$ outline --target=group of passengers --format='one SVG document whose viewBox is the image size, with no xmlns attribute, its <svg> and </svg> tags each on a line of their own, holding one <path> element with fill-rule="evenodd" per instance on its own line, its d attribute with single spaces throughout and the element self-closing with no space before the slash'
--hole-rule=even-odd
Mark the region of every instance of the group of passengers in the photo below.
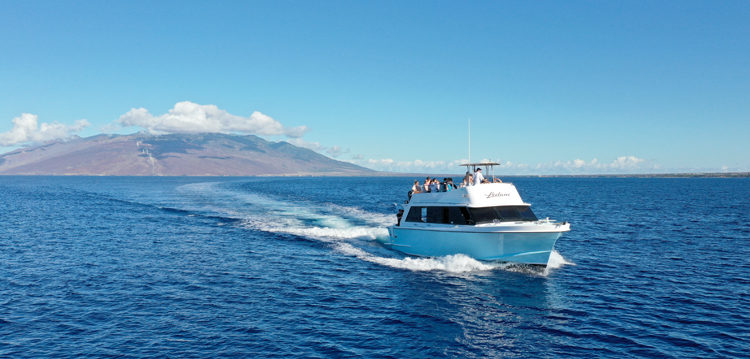
<svg viewBox="0 0 750 359">
<path fill-rule="evenodd" d="M 409 193 L 410 198 L 412 194 L 421 193 L 448 192 L 454 189 L 491 182 L 482 175 L 482 168 L 477 168 L 473 175 L 471 172 L 467 171 L 462 183 L 458 186 L 454 184 L 452 178 L 443 178 L 442 182 L 435 178 L 427 177 L 423 185 L 420 185 L 419 181 L 415 180 L 411 190 Z M 495 182 L 503 182 L 498 179 L 494 179 Z"/>
<path fill-rule="evenodd" d="M 436 178 L 427 177 L 424 183 L 424 185 L 420 185 L 419 181 L 415 180 L 412 188 L 411 193 L 426 193 L 443 192 L 447 192 L 452 190 L 458 188 L 453 182 L 453 178 L 443 178 L 442 182 Z"/>
</svg>

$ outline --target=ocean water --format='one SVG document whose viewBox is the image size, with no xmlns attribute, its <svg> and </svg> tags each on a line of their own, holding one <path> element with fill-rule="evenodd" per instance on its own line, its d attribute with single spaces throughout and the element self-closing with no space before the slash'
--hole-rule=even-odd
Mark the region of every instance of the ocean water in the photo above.
<svg viewBox="0 0 750 359">
<path fill-rule="evenodd" d="M 380 246 L 376 239 L 387 235 L 386 226 L 395 222 L 395 203 L 403 201 L 413 178 L 120 178 L 98 177 L 0 177 L 0 357 L 318 357 L 473 358 L 496 357 L 746 357 L 750 348 L 750 179 L 636 179 L 510 178 L 538 216 L 572 222 L 572 231 L 559 238 L 548 268 L 481 262 L 460 255 L 438 258 L 411 258 Z"/>
</svg>

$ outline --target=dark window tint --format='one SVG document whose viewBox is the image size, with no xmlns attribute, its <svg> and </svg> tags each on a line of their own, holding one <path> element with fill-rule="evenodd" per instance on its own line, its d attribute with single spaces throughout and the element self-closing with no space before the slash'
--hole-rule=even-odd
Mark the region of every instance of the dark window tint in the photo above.
<svg viewBox="0 0 750 359">
<path fill-rule="evenodd" d="M 504 206 L 477 208 L 453 207 L 411 207 L 406 218 L 406 222 L 415 222 L 466 225 L 500 222 L 535 221 L 538 219 L 528 206 Z"/>
<path fill-rule="evenodd" d="M 422 211 L 423 207 L 411 207 L 407 216 L 406 219 L 407 222 L 422 222 Z"/>
<path fill-rule="evenodd" d="M 528 206 L 514 206 L 512 207 L 497 207 L 500 216 L 503 221 L 536 221 L 537 218 Z"/>
<path fill-rule="evenodd" d="M 536 221 L 537 218 L 528 206 L 497 206 L 499 207 L 470 208 L 471 218 L 478 224 L 482 223 L 505 222 L 528 221 Z"/>
<path fill-rule="evenodd" d="M 473 224 L 468 210 L 464 207 L 411 207 L 406 218 L 406 222 L 422 222 L 431 223 L 454 224 L 462 225 L 469 224 Z"/>
<path fill-rule="evenodd" d="M 476 224 L 487 223 L 491 223 L 495 221 L 498 217 L 497 213 L 493 207 L 488 207 L 484 208 L 470 208 L 471 217 Z"/>
<path fill-rule="evenodd" d="M 449 223 L 458 225 L 473 224 L 470 219 L 468 210 L 464 207 L 448 207 L 448 213 Z"/>
<path fill-rule="evenodd" d="M 427 223 L 448 223 L 447 208 L 443 207 L 427 207 Z"/>
<path fill-rule="evenodd" d="M 536 221 L 538 220 L 537 216 L 533 213 L 529 205 L 524 207 L 519 207 L 519 212 L 522 219 L 520 220 L 525 221 Z"/>
</svg>

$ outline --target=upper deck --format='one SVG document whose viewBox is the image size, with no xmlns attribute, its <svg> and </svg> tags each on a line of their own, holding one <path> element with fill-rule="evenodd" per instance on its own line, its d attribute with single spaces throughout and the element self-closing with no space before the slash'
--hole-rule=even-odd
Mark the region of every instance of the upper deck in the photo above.
<svg viewBox="0 0 750 359">
<path fill-rule="evenodd" d="M 445 192 L 423 193 L 413 194 L 408 205 L 437 206 L 455 206 L 478 207 L 504 206 L 513 205 L 527 205 L 521 198 L 515 186 L 510 183 L 486 183 L 478 185 L 464 187 Z"/>
</svg>

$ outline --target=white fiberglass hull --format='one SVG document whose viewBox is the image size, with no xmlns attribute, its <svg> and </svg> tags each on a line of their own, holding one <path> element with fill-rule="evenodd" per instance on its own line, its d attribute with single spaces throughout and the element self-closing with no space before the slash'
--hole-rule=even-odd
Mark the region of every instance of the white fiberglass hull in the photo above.
<svg viewBox="0 0 750 359">
<path fill-rule="evenodd" d="M 389 227 L 389 241 L 385 244 L 401 252 L 412 255 L 433 257 L 458 254 L 464 254 L 479 260 L 496 260 L 530 264 L 546 265 L 556 242 L 562 233 L 571 230 L 568 223 L 554 223 L 540 224 L 536 223 L 531 225 L 493 227 L 493 226 L 467 228 L 466 226 L 433 226 L 429 228 L 425 226 L 397 226 Z"/>
</svg>

